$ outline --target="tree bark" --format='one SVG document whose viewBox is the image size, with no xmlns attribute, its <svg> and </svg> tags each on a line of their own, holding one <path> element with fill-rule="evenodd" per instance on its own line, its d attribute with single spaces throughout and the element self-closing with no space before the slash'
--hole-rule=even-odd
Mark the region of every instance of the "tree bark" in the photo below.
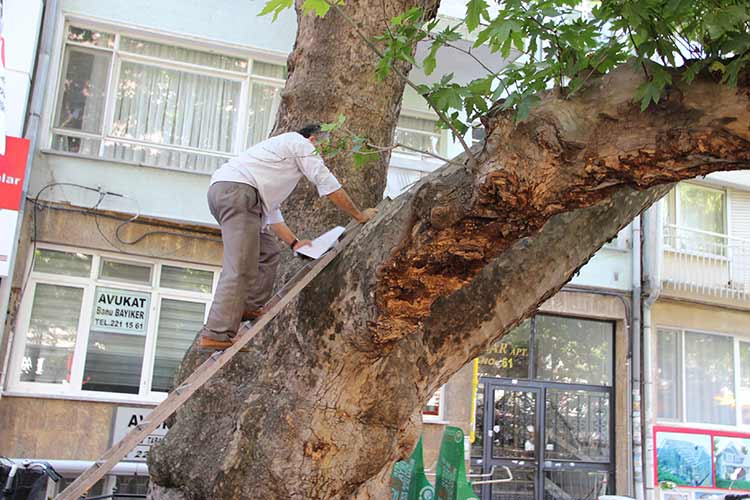
<svg viewBox="0 0 750 500">
<path fill-rule="evenodd" d="M 168 437 L 153 450 L 149 463 L 153 489 L 150 498 L 223 499 L 384 499 L 392 463 L 409 454 L 420 431 L 422 405 L 442 383 L 556 292 L 613 235 L 669 189 L 673 182 L 715 171 L 750 167 L 750 100 L 746 89 L 731 89 L 706 78 L 672 89 L 661 103 L 642 114 L 632 99 L 644 76 L 628 64 L 593 83 L 572 101 L 548 93 L 526 121 L 516 124 L 505 113 L 487 117 L 488 142 L 476 151 L 479 160 L 477 168 L 448 164 L 381 208 L 381 213 L 251 344 L 251 353 L 241 353 L 178 411 Z M 329 117 L 341 112 L 376 141 L 387 142 L 395 125 L 403 83 L 391 80 L 382 88 L 372 77 L 373 58 L 338 15 L 318 19 L 302 17 L 278 127 L 282 131 L 334 110 Z M 363 205 L 372 205 L 381 196 L 387 157 L 378 166 L 357 170 L 343 163 L 333 168 Z M 383 29 L 382 20 L 405 8 L 407 2 L 386 2 L 387 16 L 380 0 L 347 7 L 371 35 Z M 302 193 L 295 200 L 288 217 L 323 228 L 338 218 Z M 185 378 L 206 356 L 192 350 L 184 360 L 177 378 Z"/>
</svg>

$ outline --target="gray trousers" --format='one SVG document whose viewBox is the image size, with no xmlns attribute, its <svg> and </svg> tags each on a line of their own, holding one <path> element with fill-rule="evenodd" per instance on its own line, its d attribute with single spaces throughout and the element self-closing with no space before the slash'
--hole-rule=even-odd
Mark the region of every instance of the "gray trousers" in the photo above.
<svg viewBox="0 0 750 500">
<path fill-rule="evenodd" d="M 218 340 L 229 340 L 236 335 L 244 311 L 254 311 L 259 309 L 271 298 L 277 268 L 279 263 L 279 249 L 273 236 L 262 231 L 261 204 L 256 188 L 246 184 L 231 182 L 217 182 L 210 187 L 208 193 L 208 203 L 210 211 L 221 227 L 223 246 L 223 266 L 206 324 L 201 331 L 201 335 Z"/>
</svg>

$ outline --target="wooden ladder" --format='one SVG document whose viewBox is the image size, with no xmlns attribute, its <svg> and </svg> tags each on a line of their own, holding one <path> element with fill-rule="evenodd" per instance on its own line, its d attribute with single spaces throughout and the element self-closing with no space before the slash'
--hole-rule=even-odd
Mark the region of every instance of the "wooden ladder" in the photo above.
<svg viewBox="0 0 750 500">
<path fill-rule="evenodd" d="M 62 492 L 56 496 L 54 500 L 77 500 L 114 467 L 136 446 L 156 429 L 244 347 L 334 259 L 354 238 L 359 231 L 359 224 L 352 224 L 335 247 L 330 250 L 319 259 L 308 263 L 272 298 L 266 306 L 267 311 L 255 321 L 252 326 L 242 328 L 238 333 L 238 340 L 228 349 L 215 352 L 175 389 L 139 424 L 108 450 L 89 468 L 77 478 Z"/>
</svg>

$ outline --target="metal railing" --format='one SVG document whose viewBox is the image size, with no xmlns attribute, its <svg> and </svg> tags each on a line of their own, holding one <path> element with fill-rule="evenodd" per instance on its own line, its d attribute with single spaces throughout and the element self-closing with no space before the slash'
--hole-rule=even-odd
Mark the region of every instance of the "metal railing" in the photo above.
<svg viewBox="0 0 750 500">
<path fill-rule="evenodd" d="M 665 286 L 678 290 L 723 298 L 750 300 L 750 240 L 736 238 L 723 234 L 697 230 L 674 225 L 665 225 L 663 233 L 663 247 L 662 280 Z"/>
</svg>

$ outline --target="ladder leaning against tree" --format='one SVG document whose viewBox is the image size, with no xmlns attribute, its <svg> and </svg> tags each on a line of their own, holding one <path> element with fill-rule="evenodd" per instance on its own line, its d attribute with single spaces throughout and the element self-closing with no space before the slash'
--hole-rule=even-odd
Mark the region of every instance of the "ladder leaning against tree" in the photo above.
<svg viewBox="0 0 750 500">
<path fill-rule="evenodd" d="M 239 332 L 238 339 L 231 347 L 223 351 L 216 351 L 176 388 L 139 424 L 108 450 L 88 469 L 55 498 L 55 500 L 77 500 L 116 465 L 136 446 L 157 428 L 239 352 L 246 345 L 334 259 L 354 238 L 359 231 L 359 224 L 352 224 L 347 229 L 339 243 L 320 258 L 307 264 L 274 296 L 266 307 L 267 311 L 249 327 L 245 327 Z"/>
</svg>

